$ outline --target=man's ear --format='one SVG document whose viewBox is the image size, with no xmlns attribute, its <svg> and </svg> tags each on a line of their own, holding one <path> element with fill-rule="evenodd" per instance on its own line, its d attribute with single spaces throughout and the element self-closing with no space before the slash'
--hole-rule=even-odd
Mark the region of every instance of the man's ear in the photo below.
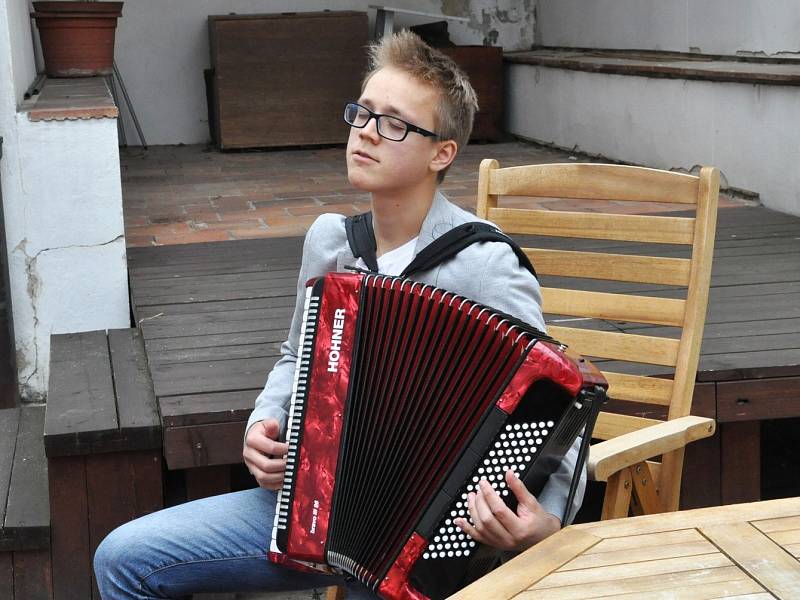
<svg viewBox="0 0 800 600">
<path fill-rule="evenodd" d="M 444 140 L 442 141 L 436 142 L 437 150 L 430 163 L 430 167 L 432 171 L 437 172 L 441 171 L 449 166 L 455 159 L 458 149 L 457 143 L 453 140 Z"/>
</svg>

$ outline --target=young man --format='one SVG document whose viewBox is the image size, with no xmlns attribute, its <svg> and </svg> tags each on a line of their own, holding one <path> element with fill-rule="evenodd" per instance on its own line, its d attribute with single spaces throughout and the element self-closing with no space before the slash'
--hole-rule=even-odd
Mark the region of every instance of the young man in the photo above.
<svg viewBox="0 0 800 600">
<path fill-rule="evenodd" d="M 295 314 L 280 359 L 271 372 L 248 423 L 242 457 L 260 488 L 175 506 L 120 527 L 102 543 L 95 556 L 95 570 L 103 599 L 177 598 L 198 591 L 294 590 L 340 583 L 336 578 L 295 572 L 271 563 L 266 559 L 275 505 L 275 490 L 282 485 L 287 444 L 283 442 L 296 360 L 306 280 L 357 263 L 348 246 L 343 215 L 324 214 L 315 221 L 305 238 Z M 347 146 L 348 179 L 355 187 L 370 192 L 379 269 L 384 274 L 399 274 L 420 250 L 451 228 L 476 218 L 448 202 L 437 190 L 458 151 L 469 139 L 477 101 L 473 89 L 454 63 L 409 32 L 389 36 L 371 49 L 372 62 L 359 99 L 346 105 L 344 118 L 351 128 Z M 510 511 L 487 481 L 468 499 L 472 522 L 459 525 L 476 540 L 504 550 L 521 551 L 559 529 L 577 453 L 577 442 L 537 499 L 532 496 L 510 470 L 505 478 L 520 504 L 516 512 Z M 508 244 L 489 242 L 472 245 L 447 262 L 415 277 L 517 317 L 543 330 L 539 286 L 534 277 L 521 266 Z M 372 597 L 370 591 L 350 580 L 348 598 Z M 579 505 L 584 491 L 581 484 L 575 504 Z"/>
</svg>

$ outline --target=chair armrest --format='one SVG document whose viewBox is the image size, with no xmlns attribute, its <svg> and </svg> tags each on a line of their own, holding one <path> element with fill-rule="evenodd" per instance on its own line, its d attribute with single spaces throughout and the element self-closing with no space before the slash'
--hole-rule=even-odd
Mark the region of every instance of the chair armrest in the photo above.
<svg viewBox="0 0 800 600">
<path fill-rule="evenodd" d="M 643 428 L 591 446 L 588 462 L 589 478 L 596 481 L 606 481 L 608 477 L 624 468 L 686 446 L 690 442 L 713 435 L 716 423 L 713 419 L 695 416 L 686 416 Z"/>
</svg>

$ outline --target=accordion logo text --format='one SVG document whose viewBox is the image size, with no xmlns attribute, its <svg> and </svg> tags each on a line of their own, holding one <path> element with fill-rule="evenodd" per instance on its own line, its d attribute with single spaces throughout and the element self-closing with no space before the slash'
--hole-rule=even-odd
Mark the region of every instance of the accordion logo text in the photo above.
<svg viewBox="0 0 800 600">
<path fill-rule="evenodd" d="M 599 371 L 586 360 L 569 357 L 560 344 L 523 322 L 441 289 L 402 278 L 377 275 L 333 273 L 308 284 L 287 434 L 289 448 L 284 486 L 279 493 L 270 556 L 272 560 L 300 568 L 341 571 L 353 575 L 384 598 L 444 598 L 489 571 L 496 563 L 496 553 L 469 538 L 453 523 L 458 517 L 468 518 L 467 496 L 485 477 L 513 510 L 517 507 L 503 477 L 512 468 L 536 495 L 585 428 L 591 429 L 608 386 Z"/>
</svg>

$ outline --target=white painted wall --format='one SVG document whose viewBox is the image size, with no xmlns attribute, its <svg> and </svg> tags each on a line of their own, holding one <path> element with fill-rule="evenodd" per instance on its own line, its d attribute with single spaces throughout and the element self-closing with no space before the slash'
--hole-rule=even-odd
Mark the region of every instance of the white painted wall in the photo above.
<svg viewBox="0 0 800 600">
<path fill-rule="evenodd" d="M 26 113 L 18 113 L 16 147 L 11 160 L 4 164 L 3 193 L 20 396 L 28 400 L 42 399 L 48 384 L 50 334 L 129 327 L 129 304 L 116 119 L 103 119 L 39 122 L 30 122 Z"/>
<path fill-rule="evenodd" d="M 509 131 L 523 137 L 613 159 L 657 168 L 690 170 L 699 165 L 712 165 L 721 169 L 727 185 L 759 193 L 763 204 L 770 208 L 800 215 L 800 104 L 797 87 L 741 84 L 600 74 L 524 65 L 509 65 L 507 72 L 507 110 Z"/>
<path fill-rule="evenodd" d="M 27 0 L 6 0 L 8 13 L 7 17 L 8 21 L 10 41 L 14 96 L 17 102 L 21 101 L 25 92 L 36 76 L 36 70 L 33 53 L 31 20 L 29 15 L 32 9 Z"/>
<path fill-rule="evenodd" d="M 115 118 L 53 122 L 31 122 L 25 112 L 18 112 L 19 101 L 35 77 L 33 48 L 26 0 L 0 0 L 0 83 L 0 97 L 0 133 L 4 138 L 4 156 L 0 163 L 15 340 L 20 396 L 24 401 L 42 400 L 47 392 L 50 334 L 130 326 L 118 143 Z"/>
<path fill-rule="evenodd" d="M 540 45 L 595 48 L 640 49 L 734 55 L 738 53 L 794 56 L 800 58 L 800 3 L 796 0 L 771 0 L 764 2 L 752 0 L 591 0 L 537 0 L 536 43 Z"/>
<path fill-rule="evenodd" d="M 376 10 L 367 8 L 375 0 L 341 0 L 329 2 L 314 0 L 169 0 L 126 0 L 117 31 L 116 58 L 148 144 L 205 143 L 209 139 L 203 70 L 210 67 L 207 24 L 208 15 L 236 13 L 310 12 L 324 9 L 366 11 L 373 22 Z M 458 44 L 480 44 L 490 41 L 507 49 L 529 49 L 533 42 L 533 0 L 414 0 L 395 4 L 407 9 L 470 18 L 470 23 L 450 22 L 451 39 Z M 137 146 L 139 141 L 127 112 L 122 109 L 128 143 Z M 432 21 L 425 18 L 396 15 L 396 26 L 407 26 Z"/>
</svg>

